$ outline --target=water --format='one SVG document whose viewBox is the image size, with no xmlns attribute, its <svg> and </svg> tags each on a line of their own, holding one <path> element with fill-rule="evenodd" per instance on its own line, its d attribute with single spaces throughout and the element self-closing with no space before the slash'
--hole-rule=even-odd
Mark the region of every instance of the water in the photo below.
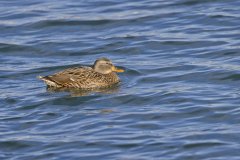
<svg viewBox="0 0 240 160">
<path fill-rule="evenodd" d="M 240 155 L 240 120 L 239 97 L 240 67 L 239 62 L 240 42 L 239 38 L 240 24 L 240 2 L 236 0 L 175 0 L 169 1 L 165 0 L 121 1 L 108 0 L 102 1 L 57 1 L 37 0 L 33 1 L 1 0 L 0 5 L 0 102 L 0 159 L 22 160 L 43 159 L 51 160 L 66 159 L 97 159 L 140 160 L 159 159 L 178 160 L 189 159 L 193 160 L 238 160 Z M 127 71 L 119 75 L 122 81 L 120 85 L 112 90 L 101 92 L 79 93 L 47 91 L 44 84 L 35 77 L 39 75 L 47 75 L 72 66 L 92 64 L 98 57 L 108 57 L 118 66 L 123 68 Z"/>
</svg>

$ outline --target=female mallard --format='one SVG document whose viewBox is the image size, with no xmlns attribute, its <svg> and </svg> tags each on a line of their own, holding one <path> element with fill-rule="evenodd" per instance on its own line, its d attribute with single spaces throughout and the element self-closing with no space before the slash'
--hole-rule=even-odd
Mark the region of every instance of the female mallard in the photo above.
<svg viewBox="0 0 240 160">
<path fill-rule="evenodd" d="M 120 81 L 116 73 L 114 72 L 124 72 L 124 70 L 116 68 L 109 59 L 105 58 L 99 58 L 101 59 L 97 59 L 92 67 L 87 67 L 85 66 L 66 69 L 52 75 L 41 77 L 43 76 L 39 76 L 39 79 L 43 80 L 49 87 L 62 88 L 71 88 L 88 89 L 97 88 L 108 87 L 119 82 Z"/>
</svg>

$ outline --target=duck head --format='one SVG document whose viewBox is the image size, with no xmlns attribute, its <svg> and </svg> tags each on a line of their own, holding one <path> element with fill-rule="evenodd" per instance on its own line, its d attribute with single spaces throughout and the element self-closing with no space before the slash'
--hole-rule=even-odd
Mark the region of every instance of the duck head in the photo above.
<svg viewBox="0 0 240 160">
<path fill-rule="evenodd" d="M 113 64 L 109 59 L 105 58 L 100 58 L 96 60 L 93 66 L 94 71 L 95 71 L 102 74 L 108 74 L 112 72 L 124 72 L 124 70 L 123 69 L 119 69 L 113 65 Z"/>
</svg>

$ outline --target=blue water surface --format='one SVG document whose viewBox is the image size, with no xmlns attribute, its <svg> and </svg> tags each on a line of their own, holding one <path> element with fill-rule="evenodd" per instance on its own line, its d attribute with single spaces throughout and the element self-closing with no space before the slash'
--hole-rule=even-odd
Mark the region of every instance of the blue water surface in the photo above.
<svg viewBox="0 0 240 160">
<path fill-rule="evenodd" d="M 0 0 L 0 7 L 0 143 L 0 159 L 21 160 L 98 160 L 102 159 L 131 160 L 149 160 L 153 159 L 174 160 L 240 160 L 240 87 L 240 0 L 144 0 L 140 1 L 88 0 L 83 1 L 67 0 L 36 0 L 32 1 Z M 47 90 L 44 84 L 35 77 L 39 75 L 48 75 L 66 68 L 81 65 L 90 65 L 99 57 L 108 57 L 119 67 L 123 68 L 127 71 L 119 75 L 122 81 L 119 86 L 108 90 L 84 93 L 80 92 L 59 92 Z"/>
</svg>

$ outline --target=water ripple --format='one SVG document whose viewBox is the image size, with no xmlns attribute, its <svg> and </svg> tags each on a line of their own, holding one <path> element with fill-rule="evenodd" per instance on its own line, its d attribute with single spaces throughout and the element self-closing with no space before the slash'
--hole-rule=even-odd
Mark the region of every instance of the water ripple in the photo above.
<svg viewBox="0 0 240 160">
<path fill-rule="evenodd" d="M 0 18 L 0 78 L 1 82 L 0 93 L 0 159 L 129 159 L 133 160 L 158 159 L 205 159 L 239 159 L 239 143 L 240 139 L 238 130 L 240 118 L 239 101 L 239 81 L 240 77 L 239 56 L 239 1 L 235 0 L 226 1 L 194 0 L 180 0 L 167 1 L 145 0 L 140 2 L 128 1 L 119 2 L 110 0 L 77 2 L 72 0 L 66 1 L 51 1 L 41 0 L 31 1 L 2 0 L 0 4 L 1 13 Z M 108 57 L 118 66 L 124 68 L 126 72 L 119 75 L 121 79 L 120 85 L 107 89 L 91 91 L 67 90 L 54 90 L 48 89 L 35 76 L 51 74 L 66 68 L 83 65 L 92 65 L 95 59 L 100 57 Z"/>
</svg>

